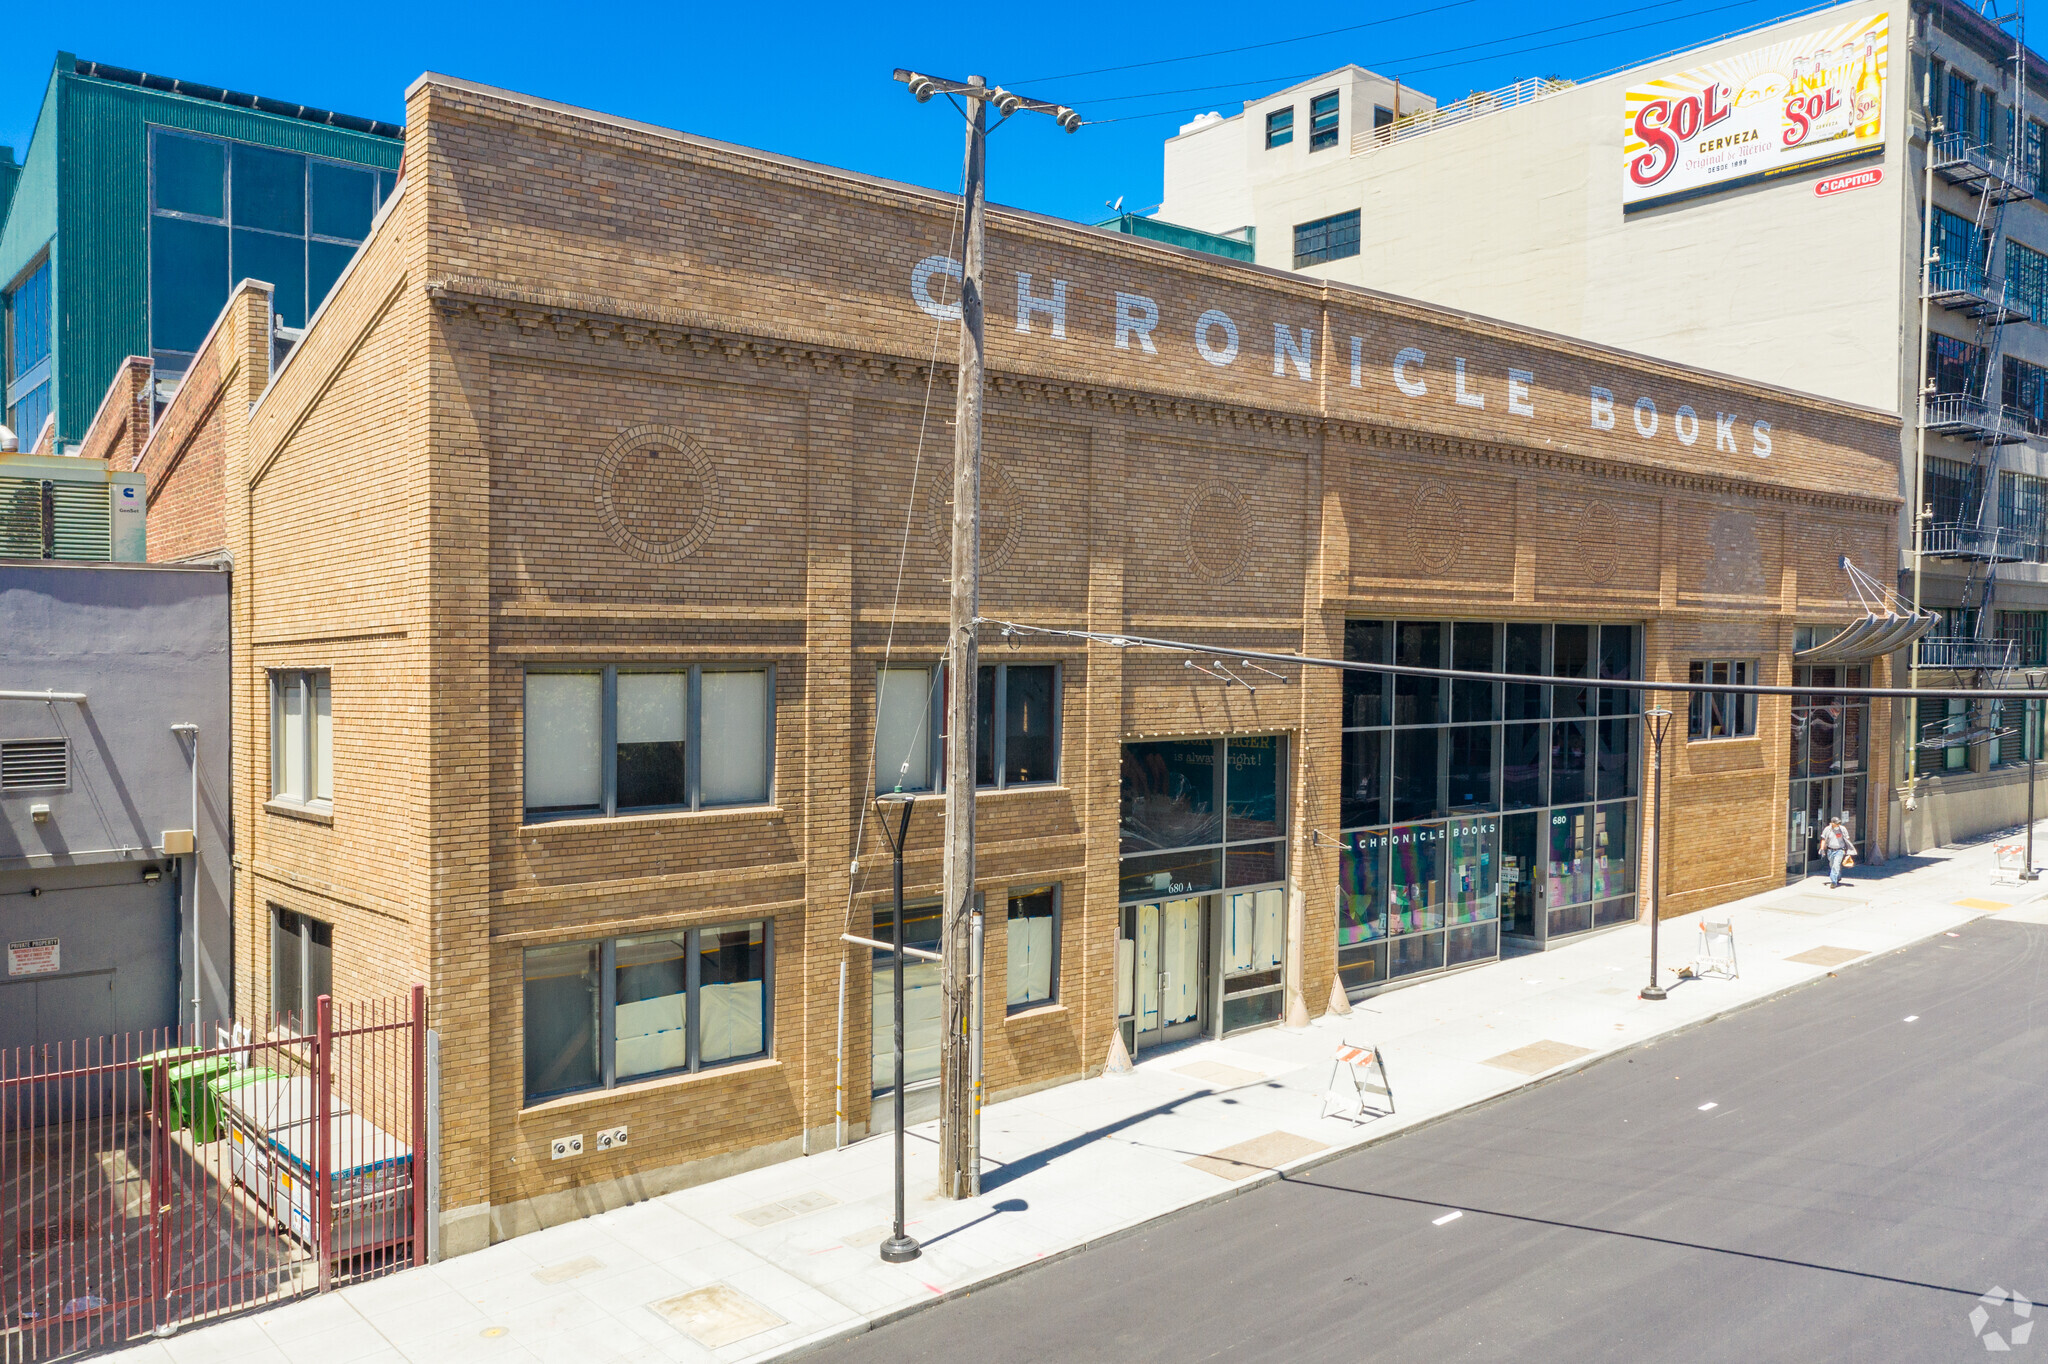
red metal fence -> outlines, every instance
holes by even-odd
[[[310,1031],[279,1025],[258,1039],[245,1027],[221,1028],[210,1046],[181,1028],[0,1051],[0,1362],[55,1359],[424,1263],[427,1244],[425,990],[415,985],[409,998],[338,1006],[320,996]]]

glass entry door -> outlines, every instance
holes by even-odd
[[[1206,1021],[1207,896],[1125,906],[1119,944],[1118,999],[1120,1016],[1127,1027],[1127,1044],[1133,1052],[1199,1035]]]

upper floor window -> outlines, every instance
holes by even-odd
[[[1291,143],[1293,139],[1294,109],[1291,105],[1268,113],[1266,120],[1266,148],[1271,149]]]
[[[271,782],[273,799],[311,806],[332,808],[332,733],[329,671],[324,670],[279,670],[271,673]]]
[[[1337,144],[1339,133],[1339,92],[1331,91],[1314,98],[1310,105],[1310,151],[1322,150]]]
[[[983,665],[978,669],[976,753],[977,787],[992,788],[1054,783],[1058,778],[1059,673],[1056,664],[1006,664]],[[876,791],[935,792],[944,786],[945,746],[943,741],[945,669],[890,667],[877,672]]]
[[[1756,695],[1744,692],[1694,692],[1690,698],[1688,740],[1700,740],[1749,737],[1756,733]],[[1688,680],[1696,683],[1750,685],[1757,681],[1756,663],[1751,660],[1691,661]]]
[[[1384,106],[1375,105],[1373,112],[1373,126],[1375,130],[1386,128],[1394,122],[1394,111]]]
[[[2025,307],[2044,325],[2048,325],[2048,256],[2015,241],[2008,240],[2006,247],[2006,277],[2011,299]]]
[[[304,327],[367,234],[377,209],[395,188],[396,173],[274,149],[157,128],[151,133],[150,328],[152,349],[169,368],[182,369],[212,326],[236,281],[257,278],[274,286],[272,308],[288,327]]]
[[[1973,134],[1972,119],[1975,102],[1975,84],[1951,70],[1947,71],[1945,81],[1946,107],[1944,111],[1944,132],[1967,139]]]
[[[772,784],[774,681],[772,668],[683,667],[649,668],[608,666],[527,671],[525,675],[524,740],[524,807],[527,820],[768,803]]]
[[[1360,210],[1352,211],[1297,225],[1294,229],[1294,264],[1296,268],[1356,256],[1360,250]]]
[[[1959,394],[1982,396],[1985,376],[1985,348],[1937,333],[1928,336],[1929,377],[1935,393],[1940,395]]]

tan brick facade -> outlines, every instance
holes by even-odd
[[[880,661],[934,658],[944,637],[951,394],[952,332],[916,303],[914,270],[946,252],[956,207],[944,197],[429,77],[409,92],[407,181],[269,391],[227,372],[255,341],[201,355],[145,458],[189,464],[152,481],[151,550],[206,538],[156,520],[217,449],[235,575],[237,992],[246,1009],[266,1007],[269,904],[333,922],[336,994],[387,995],[425,978],[442,1044],[441,1207],[451,1250],[832,1141],[839,966],[850,960],[846,1061],[852,1127],[867,1123],[868,978],[838,935],[867,932],[888,890],[888,852],[870,820],[860,841]],[[1340,656],[1346,616],[1638,622],[1653,676],[1682,677],[1689,658],[1741,653],[1787,682],[1794,625],[1844,617],[1838,554],[1881,562],[1896,523],[1896,419],[1310,279],[1275,274],[1026,215],[996,212],[990,221],[983,611],[990,616]],[[1337,854],[1311,832],[1337,828],[1339,675],[1312,668],[1253,693],[1190,674],[1177,656],[1035,641],[1013,652],[988,639],[984,659],[1061,665],[1060,784],[982,795],[978,883],[996,907],[1010,886],[1063,886],[1058,1002],[1012,1016],[990,990],[986,1069],[995,1096],[1099,1070],[1113,1032],[1120,746],[1138,737],[1277,733],[1289,736],[1290,1008],[1320,1014],[1333,982]],[[524,823],[521,680],[529,665],[723,663],[774,667],[774,797],[766,807]],[[773,1053],[765,1060],[524,1104],[520,954],[533,946],[745,920],[774,922]],[[1788,706],[1768,699],[1754,740],[1666,748],[1672,848],[1664,903],[1677,913],[1782,882]],[[269,670],[332,670],[334,810],[318,819],[269,805]],[[692,462],[684,485],[634,485],[618,456],[652,429]],[[940,800],[919,800],[905,873],[913,896],[937,893]],[[247,419],[166,432],[189,394],[208,384],[259,402]],[[634,1135],[626,1151],[550,1162],[547,1139],[624,1123]],[[1004,980],[1003,936],[990,934],[987,975]]]
[[[148,357],[127,356],[113,378],[90,427],[74,453],[81,457],[108,460],[111,470],[133,471],[152,430],[152,364]]]

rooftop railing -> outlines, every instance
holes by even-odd
[[[1534,77],[1495,90],[1474,92],[1463,100],[1399,117],[1387,125],[1355,133],[1350,147],[1353,155],[1363,154],[1443,128],[1463,123],[1510,108],[1533,102],[1573,87],[1574,82],[1558,78]]]

